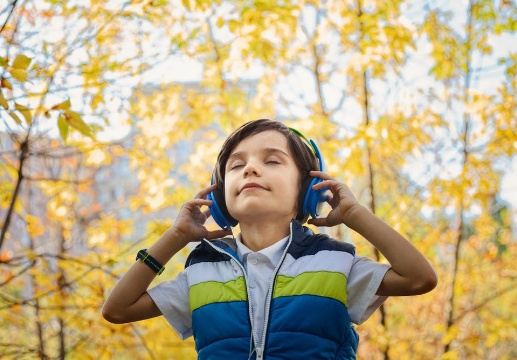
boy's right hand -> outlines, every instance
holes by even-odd
[[[232,234],[231,230],[222,230],[208,231],[204,225],[206,221],[210,216],[210,210],[201,211],[201,206],[208,206],[212,205],[212,201],[205,199],[209,193],[218,187],[214,184],[202,190],[191,200],[186,202],[181,208],[175,222],[172,227],[176,234],[181,237],[186,246],[187,242],[198,241],[204,238],[207,239],[214,239],[223,237]]]

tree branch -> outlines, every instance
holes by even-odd
[[[0,33],[2,33],[2,32],[6,26],[9,20],[12,15],[15,8],[18,0],[13,0],[13,2],[9,5],[7,6],[11,6],[11,9],[8,16],[7,17],[4,23],[0,29]]]
[[[0,235],[0,250],[2,246],[9,226],[14,211],[14,206],[18,197],[22,182],[24,178],[23,169],[26,158],[27,160],[29,149],[29,141],[27,137],[21,144],[20,148],[20,152],[18,172],[18,177],[15,189],[3,224]]]

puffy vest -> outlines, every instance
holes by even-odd
[[[290,239],[279,263],[276,267],[266,303],[264,333],[261,339],[256,339],[252,332],[253,318],[248,294],[249,290],[244,267],[237,257],[235,239],[224,239],[201,242],[188,257],[186,264],[193,333],[199,359],[268,359],[356,359],[359,337],[352,325],[348,314],[346,286],[356,249],[350,244],[334,240],[323,234],[316,234],[293,219]]]

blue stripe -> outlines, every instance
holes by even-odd
[[[208,346],[214,346],[218,348],[228,340],[235,339],[249,346],[249,338],[251,335],[251,326],[248,317],[248,307],[246,301],[228,302],[214,303],[203,306],[193,311],[192,316],[192,328],[197,350],[201,351]],[[219,345],[214,345],[218,343],[222,343]]]
[[[355,256],[355,248],[352,244],[339,241],[330,238],[326,235],[322,234],[317,234],[319,235],[309,236],[304,239],[300,241],[293,241],[289,247],[288,252],[294,259],[298,259],[305,256],[313,255],[321,251],[329,250],[330,251],[334,251],[345,252]]]
[[[250,343],[251,339],[248,337],[244,339],[240,338],[222,339],[222,340],[211,344],[198,351],[198,360],[223,360],[244,359],[248,359],[248,355],[250,351]],[[256,359],[253,356],[252,359]]]
[[[185,264],[185,268],[198,263],[205,262],[212,262],[212,263],[224,261],[230,261],[230,256],[217,251],[210,246],[207,242],[203,240],[189,255],[187,259]]]
[[[270,314],[270,322],[268,328],[268,345],[279,344],[286,342],[294,342],[303,348],[309,348],[314,347],[324,349],[335,354],[340,346],[349,336],[350,331],[352,331],[350,320],[346,306],[342,303],[336,300],[324,297],[312,295],[296,295],[294,296],[286,296],[273,299]],[[302,341],[297,340],[298,335],[302,336],[301,333],[307,334],[312,340]]]

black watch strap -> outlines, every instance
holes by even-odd
[[[140,259],[143,263],[150,267],[157,275],[159,275],[164,271],[165,267],[147,252],[147,249],[142,249],[137,253],[136,260]]]

